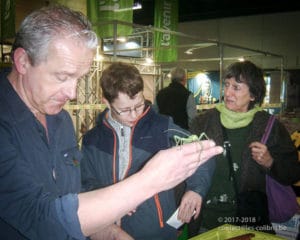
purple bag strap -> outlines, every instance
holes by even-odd
[[[261,140],[261,143],[265,144],[266,143],[272,128],[273,124],[275,120],[275,116],[273,115],[272,114],[269,118],[264,134]]]

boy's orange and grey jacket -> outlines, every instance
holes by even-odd
[[[97,125],[86,134],[83,139],[82,147],[84,158],[81,165],[83,190],[86,191],[111,185],[119,181],[117,176],[119,176],[118,169],[119,163],[118,150],[118,140],[116,132],[110,125],[107,120],[107,109],[100,114]],[[186,131],[174,124],[170,117],[157,114],[150,106],[145,109],[143,114],[131,131],[130,144],[130,155],[131,157],[127,171],[127,177],[140,170],[152,156],[160,150],[168,148],[172,145],[173,135],[186,136],[179,132]],[[140,205],[132,216],[124,216],[121,220],[121,227],[135,239],[167,240],[177,239],[177,230],[166,223],[166,222],[176,209],[174,190],[169,190],[157,194]],[[209,161],[200,167],[195,174],[186,181],[186,190],[192,190],[204,197],[210,184],[210,180],[214,166],[214,161]]]

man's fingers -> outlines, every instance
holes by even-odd
[[[188,150],[190,151],[186,154],[189,155],[188,172],[188,176],[191,176],[197,169],[197,168],[208,160],[216,155],[220,154],[223,152],[223,148],[219,146],[216,146],[214,142],[210,140],[203,140],[205,141],[200,141],[201,143],[197,142],[183,145],[184,146],[179,146],[184,148],[188,145],[189,149],[182,149],[183,151]],[[191,147],[193,148],[192,152],[190,148]]]
[[[212,146],[214,147],[207,148],[201,151],[200,158],[200,162],[201,164],[207,160],[213,157],[222,153],[223,153],[223,148],[220,146]]]

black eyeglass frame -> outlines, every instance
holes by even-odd
[[[132,108],[125,110],[119,111],[111,105],[110,106],[111,110],[113,110],[117,115],[121,116],[130,115],[132,111],[138,112],[138,111],[142,110],[142,107],[145,107],[145,101],[142,101],[144,102]]]

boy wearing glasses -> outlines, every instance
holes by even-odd
[[[108,186],[121,181],[140,170],[151,157],[160,150],[170,148],[174,143],[174,135],[185,137],[190,135],[187,131],[174,124],[170,117],[158,114],[146,103],[143,94],[144,85],[143,80],[137,68],[127,63],[115,62],[103,71],[100,81],[102,91],[107,108],[100,115],[96,126],[83,137],[82,147],[84,158],[81,164],[83,190],[87,191]],[[177,230],[166,223],[177,208],[173,189],[154,195],[116,223],[134,239],[169,240],[177,239]],[[180,202],[178,217],[182,222],[189,222],[192,217],[197,218],[200,212],[201,204],[209,186],[214,162],[208,161],[198,169],[194,175],[187,179],[185,192]],[[120,201],[124,201],[121,194]]]

